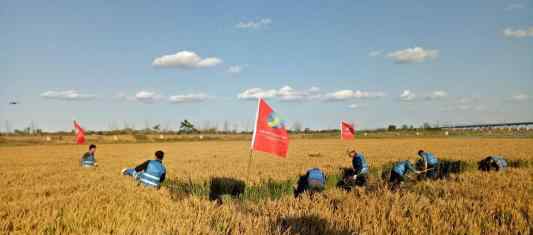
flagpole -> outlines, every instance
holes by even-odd
[[[259,111],[262,98],[258,98],[257,108],[256,112],[256,116],[255,120],[254,127],[251,144],[249,154],[249,159],[247,173],[246,180],[249,181],[249,177],[252,163],[253,157],[253,153],[257,131],[257,124],[259,117]]]
[[[340,139],[343,140],[343,124],[342,126],[343,122],[341,119],[340,126]]]
[[[250,149],[249,154],[249,159],[248,163],[247,172],[246,180],[249,181],[249,177],[252,163],[253,157],[253,149]]]

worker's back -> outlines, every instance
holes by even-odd
[[[427,163],[428,165],[432,166],[438,164],[439,161],[438,160],[433,154],[434,153],[429,152],[426,152],[422,153],[422,156]]]
[[[314,169],[310,169],[307,174],[307,184],[309,189],[321,190],[324,188],[325,184],[325,174],[318,168],[312,168]]]
[[[394,165],[392,170],[401,176],[405,175],[405,174],[408,170],[412,170],[413,168],[411,164],[408,160],[403,160],[398,162]]]
[[[492,156],[492,159],[495,164],[496,164],[497,170],[503,170],[508,167],[507,162],[507,161],[500,156]]]
[[[366,160],[362,154],[361,153],[357,153],[355,157],[353,157],[352,161],[352,165],[354,169],[356,174],[367,174],[368,172],[368,164]]]
[[[96,161],[94,155],[88,152],[84,154],[81,159],[81,165],[84,167],[93,167],[95,165]]]
[[[150,161],[145,171],[140,174],[139,180],[145,184],[145,185],[150,186],[158,187],[160,186],[161,176],[166,173],[166,170],[161,161],[157,160],[150,160]]]

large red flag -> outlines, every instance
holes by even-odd
[[[344,121],[341,121],[341,139],[344,140],[349,140],[354,139],[355,131],[355,130],[352,124],[348,123]]]
[[[76,131],[76,143],[79,144],[84,144],[85,142],[85,132],[83,128],[81,128],[79,124],[75,121],[74,122],[74,127]]]
[[[273,154],[284,158],[287,156],[289,139],[287,131],[285,128],[285,124],[281,117],[274,112],[270,106],[261,98],[259,98],[256,120],[251,147],[254,150]]]

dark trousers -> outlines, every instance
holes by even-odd
[[[428,165],[428,169],[431,169],[429,170],[425,173],[425,174],[428,179],[436,179],[438,176],[438,166],[439,168],[438,164],[434,164],[436,165]]]
[[[393,171],[392,170],[390,176],[389,180],[389,184],[392,190],[397,190],[399,187],[402,181],[404,181],[404,177]]]
[[[364,187],[368,185],[368,176],[365,174],[361,174],[363,175],[360,175],[356,178],[355,185],[358,186]]]

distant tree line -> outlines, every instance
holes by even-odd
[[[202,127],[198,128],[196,124],[186,119],[178,123],[177,128],[173,129],[169,128],[168,122],[164,128],[161,124],[150,125],[145,121],[145,128],[141,129],[135,129],[135,126],[124,122],[124,127],[119,129],[114,122],[109,128],[110,130],[95,131],[86,129],[86,134],[91,135],[95,134],[100,135],[112,135],[135,134],[251,134],[253,131],[252,123],[239,124],[235,123],[230,124],[228,121],[224,121],[220,129],[218,125],[213,125],[209,122],[205,121]],[[363,132],[371,133],[376,132],[415,131],[425,130],[430,131],[442,129],[437,125],[431,125],[426,122],[418,127],[414,127],[413,125],[403,124],[400,127],[395,124],[389,124],[386,128],[382,128],[363,130],[360,129],[356,131],[357,135]],[[73,129],[69,131],[49,132],[45,132],[36,126],[32,121],[29,126],[23,129],[14,129],[13,132],[7,120],[5,126],[5,132],[0,133],[4,135],[8,133],[19,135],[40,135],[44,134],[51,135],[67,135],[76,133]],[[317,130],[306,127],[299,121],[294,121],[290,127],[286,127],[288,132],[292,134],[335,133],[339,133],[341,129],[335,128]]]

